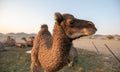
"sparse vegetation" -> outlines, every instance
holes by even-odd
[[[120,38],[117,39],[120,40]]]
[[[59,71],[57,72],[118,72],[120,71],[119,67],[120,67],[119,63],[117,63],[115,59],[108,55],[97,54],[96,52],[84,50],[85,49],[78,49],[78,56],[75,60],[75,62],[73,66],[74,67],[69,68],[66,66],[62,69]],[[0,51],[0,72],[30,72],[30,65],[31,61],[30,58],[30,54],[24,53],[28,50],[31,50],[31,48],[26,48],[22,49],[22,48],[9,47],[4,48],[7,50],[5,51]]]
[[[25,53],[25,51],[30,49],[31,48],[20,49],[22,48],[9,47],[4,48],[7,50],[3,51],[0,51],[0,72],[30,72],[29,69],[30,71],[29,65],[30,67],[30,54]]]
[[[106,38],[110,40],[110,39],[114,39],[114,36],[111,35],[107,35]]]

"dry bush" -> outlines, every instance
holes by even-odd
[[[110,40],[110,39],[114,39],[114,36],[110,35],[106,36],[106,38]]]

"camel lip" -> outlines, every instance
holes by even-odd
[[[87,36],[89,35],[81,35],[75,38],[72,39],[75,40],[81,37]]]

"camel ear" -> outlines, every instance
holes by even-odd
[[[63,16],[58,12],[57,11],[54,15],[55,19],[56,22],[61,23],[63,20]]]

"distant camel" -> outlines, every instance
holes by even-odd
[[[16,41],[12,38],[10,37],[12,36],[8,36],[6,40],[3,41],[5,42],[3,42],[5,46],[15,46]]]
[[[21,48],[27,47],[27,44],[25,43],[16,43],[15,46]]]
[[[63,14],[63,15],[59,13],[55,13],[55,22],[56,20],[54,27],[53,33],[53,37],[52,37],[49,38],[50,34],[48,30],[41,29],[38,34],[35,38],[34,43],[32,50],[31,57],[32,62],[31,65],[31,72],[39,72],[39,67],[42,67],[43,68],[45,72],[55,72],[59,70],[64,67],[67,63],[68,58],[70,49],[72,45],[72,41],[79,38],[83,36],[86,36],[94,34],[96,31],[97,30],[94,25],[91,21],[81,20],[74,17],[73,15],[69,14]],[[50,40],[51,38],[53,39],[51,40]]]
[[[34,37],[28,37],[29,39],[28,41],[26,37],[23,37],[22,40],[24,40],[26,42],[27,46],[28,47],[32,47],[33,45],[33,43]]]

